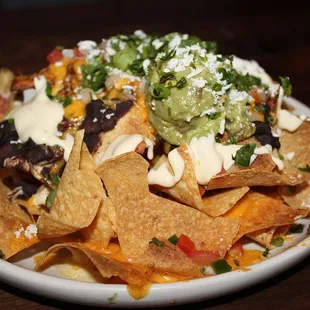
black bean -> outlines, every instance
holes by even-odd
[[[99,136],[96,132],[95,134],[85,134],[84,137],[84,141],[87,146],[89,151],[91,152],[96,151],[99,145]]]
[[[19,187],[21,187],[23,192],[22,194],[17,196],[16,198],[21,199],[29,199],[32,195],[36,193],[38,189],[41,184],[37,183],[34,183],[30,181],[18,180],[14,180],[14,178],[12,184],[14,188]]]
[[[13,157],[18,155],[20,151],[19,150],[16,144],[12,144],[8,143],[1,146],[0,147],[0,167],[3,167],[5,159]]]
[[[18,139],[18,135],[16,130],[15,129],[14,122],[7,120],[3,121],[5,122],[0,123],[0,146],[1,146],[12,141],[17,141]]]
[[[116,104],[116,108],[115,112],[116,116],[118,119],[122,117],[130,110],[133,105],[133,101],[131,100],[127,100],[129,101],[124,101]]]
[[[280,142],[278,137],[274,137],[272,134],[271,128],[269,124],[269,123],[257,121],[253,122],[255,123],[256,128],[254,136],[262,145],[264,145],[268,144],[272,146],[272,148],[276,148],[279,149],[280,147]]]

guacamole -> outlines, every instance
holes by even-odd
[[[254,128],[247,116],[247,104],[251,99],[247,92],[237,90],[235,85],[231,81],[232,64],[230,59],[208,52],[198,44],[181,46],[182,40],[179,40],[179,44],[166,53],[160,53],[156,58],[153,64],[149,69],[147,95],[150,114],[150,120],[162,138],[172,144],[177,145],[190,142],[193,137],[206,136],[211,133],[223,135],[225,130],[229,136],[233,136],[239,139],[243,139],[253,134]]]

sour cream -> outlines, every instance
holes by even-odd
[[[34,79],[36,94],[31,99],[20,106],[15,107],[6,118],[14,118],[14,124],[20,140],[25,143],[28,139],[32,139],[37,144],[44,144],[51,146],[60,145],[64,150],[64,158],[67,162],[73,145],[74,140],[71,135],[67,134],[65,141],[59,138],[58,124],[62,121],[64,114],[64,110],[62,104],[49,99],[46,94],[46,80],[44,76],[42,76]]]
[[[40,186],[38,190],[33,196],[34,200],[33,199],[34,205],[38,206],[41,205],[45,205],[46,201],[47,198],[50,192],[50,189],[49,189],[43,185],[41,186]]]
[[[146,144],[147,152],[147,156],[149,160],[153,159],[153,144],[150,139],[147,138],[139,134],[134,134],[136,135],[121,135],[116,138],[109,146],[108,148],[99,159],[97,163],[98,165],[108,159],[113,158],[119,155],[129,152],[135,151],[136,147],[142,142],[144,141]]]
[[[160,165],[158,169],[151,169],[148,174],[148,184],[155,184],[160,185],[164,187],[172,187],[178,182],[179,182],[182,177],[183,173],[184,173],[185,165],[184,161],[180,154],[179,154],[177,149],[175,149],[168,153],[168,160],[173,171],[173,174],[169,171],[167,162],[165,162],[161,165]]]

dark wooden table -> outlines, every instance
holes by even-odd
[[[231,1],[227,0],[217,1],[181,1],[157,0],[152,3],[146,0],[116,1],[105,0],[101,3],[87,6],[61,7],[5,12],[0,12],[0,67],[7,67],[18,73],[29,74],[40,69],[46,65],[45,55],[56,45],[73,46],[80,40],[90,39],[98,41],[102,38],[119,33],[131,33],[137,29],[160,34],[176,31],[197,35],[204,39],[217,41],[220,52],[224,54],[235,54],[243,58],[254,59],[275,79],[285,75],[290,77],[293,85],[293,96],[310,106],[310,30],[310,9],[306,2],[292,1],[288,5],[281,1],[264,1],[257,2],[242,0]],[[258,285],[229,296],[182,307],[188,309],[310,309],[310,257],[297,266],[275,278]],[[72,305],[32,295],[0,283],[0,302],[1,310],[14,309],[69,309]],[[74,309],[86,309],[81,306]]]

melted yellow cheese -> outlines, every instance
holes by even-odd
[[[83,119],[86,115],[86,107],[84,103],[80,100],[73,100],[70,105],[69,105],[64,108],[64,114],[66,118],[72,118],[83,117]]]
[[[225,258],[230,266],[231,266],[233,270],[246,267],[257,263],[262,261],[262,253],[264,252],[257,250],[244,250],[244,251],[243,255],[238,257],[239,258],[233,258],[231,257],[227,254]],[[241,266],[239,266],[234,262],[236,261]]]
[[[148,294],[150,290],[151,284],[146,284],[145,286],[139,287],[131,285],[127,285],[127,290],[130,295],[135,299],[138,300],[144,298]]]

